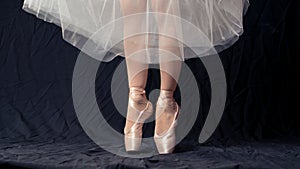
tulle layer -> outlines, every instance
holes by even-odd
[[[223,50],[227,48],[233,44],[243,32],[243,16],[246,12],[249,5],[249,0],[166,0],[164,1],[156,0],[53,0],[24,0],[23,10],[31,13],[44,20],[59,25],[62,29],[62,34],[64,39],[85,53],[92,57],[105,62],[110,61],[117,56],[127,57],[131,57],[147,63],[155,63],[175,59],[185,60],[190,58],[210,55]],[[125,53],[124,46],[125,41],[130,46],[139,46],[141,50],[130,53]],[[176,48],[181,52],[171,52],[178,51]]]

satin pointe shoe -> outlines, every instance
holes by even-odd
[[[158,116],[158,119],[162,112],[163,113],[170,113],[170,111],[174,111],[175,109],[173,121],[170,126],[167,130],[162,132],[161,134],[157,134],[157,127],[155,127],[154,138],[156,145],[159,154],[168,154],[173,152],[175,148],[176,143],[175,128],[177,125],[177,118],[179,114],[180,108],[173,97],[174,96],[168,97],[169,94],[170,96],[170,91],[165,90],[161,90],[161,93],[158,99],[156,106],[156,116]]]
[[[127,152],[132,152],[139,151],[140,149],[141,144],[142,140],[142,129],[144,121],[149,118],[152,114],[153,112],[153,108],[152,104],[145,96],[145,90],[142,88],[134,87],[130,87],[128,106],[127,113],[127,120],[129,120],[133,122],[133,124],[130,128],[126,120],[126,124],[124,130],[124,136],[125,148]]]

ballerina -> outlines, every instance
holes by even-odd
[[[148,73],[148,65],[152,63],[159,63],[161,80],[160,90],[160,94],[156,103],[155,117],[156,115],[154,138],[158,152],[161,154],[173,153],[176,142],[175,129],[177,122],[177,118],[180,113],[180,107],[175,100],[173,96],[179,76],[182,62],[189,58],[205,56],[209,55],[210,49],[219,52],[227,48],[233,44],[243,32],[243,16],[247,10],[249,4],[248,0],[88,0],[84,1],[80,0],[24,0],[23,9],[35,15],[39,18],[59,25],[62,29],[63,38],[68,42],[89,55],[102,61],[110,61],[119,56],[124,57],[126,61],[129,87],[129,99],[127,111],[126,122],[124,129],[124,139],[126,151],[139,151],[142,139],[142,128],[143,124],[154,112],[152,103],[147,99],[145,89]],[[201,54],[196,56],[186,52],[185,48],[189,48],[184,43],[184,38],[192,36],[185,33],[186,22],[192,25],[201,33],[194,35],[201,43],[191,47],[203,50]],[[121,39],[121,44],[116,42]],[[88,48],[84,45],[90,44]]]

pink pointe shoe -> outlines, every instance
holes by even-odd
[[[125,148],[127,152],[132,152],[139,151],[140,149],[141,144],[142,140],[142,129],[144,121],[150,117],[152,115],[153,111],[153,107],[151,102],[146,99],[143,95],[145,94],[145,90],[141,88],[135,87],[130,87],[129,99],[127,113],[127,120],[133,121],[134,123],[129,129],[126,123],[124,130],[125,137],[124,138],[125,144]],[[137,106],[140,106],[144,104],[146,104],[146,105],[141,111],[140,108],[138,110]]]
[[[165,90],[161,90],[161,93],[158,99],[156,106],[156,115],[159,116],[162,112],[163,114],[166,110],[169,111],[166,109],[175,105],[176,107],[176,111],[174,115],[174,118],[169,128],[165,131],[159,135],[158,135],[155,127],[154,140],[159,154],[168,154],[173,152],[176,144],[175,128],[177,125],[177,119],[179,112],[180,108],[173,97],[168,97],[170,91]]]

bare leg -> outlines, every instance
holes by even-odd
[[[156,119],[156,130],[157,134],[161,134],[169,128],[172,122],[174,117],[174,113],[176,112],[176,106],[175,101],[173,97],[173,94],[176,88],[181,68],[182,60],[182,51],[180,47],[178,40],[165,36],[159,34],[159,47],[160,51],[167,51],[160,54],[161,86],[161,90],[166,90],[169,92],[165,92],[166,102],[167,107],[160,115],[156,114],[160,118]],[[152,8],[154,12],[157,12],[176,15],[180,11],[176,7],[176,2],[172,0],[152,0]],[[165,18],[164,16],[157,16],[156,18],[158,26],[159,32],[163,34],[168,32],[168,35],[173,34],[173,37],[178,37],[177,33],[175,21],[169,18]],[[174,61],[166,62],[165,57],[176,57],[179,59],[171,59]]]
[[[146,54],[145,49],[145,45],[146,35],[138,35],[127,38],[125,37],[133,32],[140,32],[142,28],[136,25],[141,25],[145,18],[139,17],[135,17],[133,18],[129,18],[124,20],[124,50],[127,68],[129,86],[130,88],[135,87],[139,88],[144,89],[146,85],[148,73],[148,65],[145,63],[138,62],[136,57],[145,57]],[[121,0],[121,6],[123,15],[125,16],[138,13],[145,12],[147,7],[147,0]],[[135,107],[141,110],[145,108],[146,104],[146,95],[140,92],[132,92],[129,97],[135,102]],[[128,120],[128,111],[127,113],[127,119],[125,128],[129,128],[133,125],[133,121]]]
[[[143,54],[146,55],[146,52],[143,52],[145,48],[146,35],[137,35],[135,36],[124,39],[124,49],[126,57],[126,61],[129,79],[129,87],[136,87],[145,88],[147,77],[148,70],[147,72],[148,65],[146,64],[139,63],[134,57],[139,57],[138,55],[142,55],[140,57],[144,57]],[[122,10],[124,16],[135,14],[146,11],[147,4],[147,0],[121,0],[121,4]],[[141,28],[136,25],[140,25],[143,22],[144,18],[140,17],[134,17],[133,19],[129,18],[124,20],[124,36],[126,36],[133,32],[140,32]],[[140,52],[135,55],[133,54],[136,52]]]

